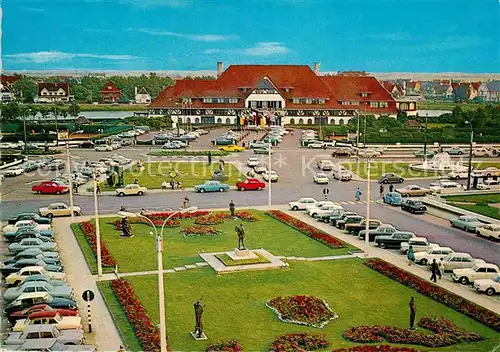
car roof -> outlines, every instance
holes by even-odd
[[[50,318],[54,317],[59,314],[58,311],[40,311],[38,312],[32,313],[27,317],[31,319],[42,318]]]
[[[54,324],[30,324],[25,326],[23,331],[24,333],[29,332],[42,332],[51,331],[57,326]]]
[[[55,203],[50,203],[49,206],[62,205],[67,206],[67,204],[62,202],[53,202]]]
[[[21,269],[21,270],[25,271],[27,270],[31,270],[38,271],[43,270],[43,267],[41,266],[28,266]]]
[[[40,297],[47,296],[50,294],[46,292],[28,292],[30,293],[25,293],[21,294],[18,298],[18,300],[25,299]]]
[[[410,239],[408,240],[410,241],[427,241],[427,238],[423,237],[414,237]]]
[[[452,252],[454,253],[450,253],[449,256],[459,256],[470,257],[472,256],[468,253],[462,252]]]
[[[498,266],[494,264],[490,263],[477,263],[477,265],[478,265],[489,268],[498,268]]]
[[[21,350],[27,351],[38,350],[42,350],[47,351],[57,342],[57,338],[46,338],[42,339],[31,339],[25,340],[24,344],[21,346]],[[41,326],[39,325],[32,325],[35,326]]]

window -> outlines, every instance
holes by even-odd
[[[42,331],[40,334],[40,338],[52,338],[54,337],[52,333],[53,332],[44,331],[46,332]]]
[[[480,273],[486,272],[486,268],[480,268],[476,271],[478,272],[482,272]]]
[[[498,271],[494,268],[487,268],[487,272],[490,273],[495,273]]]
[[[313,99],[309,98],[306,98],[306,104],[312,104],[313,103]]]
[[[26,339],[38,339],[39,337],[39,336],[38,332],[31,332],[33,333],[29,333],[26,335]]]
[[[370,102],[370,107],[374,108],[378,108],[379,107],[379,103],[377,102]]]

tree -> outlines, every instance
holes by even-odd
[[[71,117],[72,116],[77,117],[80,111],[80,106],[74,101],[73,101],[71,106],[69,110],[70,110]]]
[[[34,80],[30,78],[23,76],[14,84],[14,88],[20,98],[21,102],[33,103],[35,98],[37,94],[37,86]]]
[[[7,122],[16,120],[17,118],[21,116],[22,112],[20,105],[16,102],[12,102],[7,104],[3,104],[0,106],[1,112],[2,122]]]

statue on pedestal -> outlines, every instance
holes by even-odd
[[[240,249],[247,249],[244,243],[245,234],[242,222],[240,225],[241,226],[235,225],[235,229],[238,236],[238,244],[237,248]]]
[[[199,301],[198,301],[194,304],[195,318],[195,328],[194,333],[198,338],[202,338],[203,334],[203,323],[202,321],[203,307]]]
[[[415,330],[415,326],[416,310],[414,299],[414,297],[411,297],[411,299],[409,303],[410,309],[410,330]]]
[[[121,221],[122,237],[133,237],[134,235],[132,233],[131,227],[128,221],[127,217],[122,217]]]

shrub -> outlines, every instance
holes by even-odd
[[[182,232],[185,236],[189,237],[194,236],[212,236],[219,235],[221,232],[214,227],[212,226],[191,226],[182,230]]]
[[[243,349],[241,345],[238,341],[234,340],[224,340],[208,345],[206,349],[206,352],[239,352],[243,351]]]
[[[211,214],[203,216],[197,217],[194,222],[195,224],[202,225],[213,225],[222,224],[226,219],[230,217],[230,214],[226,213],[214,213],[216,214]]]
[[[325,335],[320,334],[298,333],[293,334],[288,334],[282,335],[276,338],[271,347],[270,351],[277,352],[303,352],[310,351],[327,348],[330,345]]]
[[[350,347],[346,348],[335,349],[331,352],[418,352],[418,350],[408,347],[402,347],[386,345],[376,345],[378,346],[370,345],[361,345],[359,346]]]

